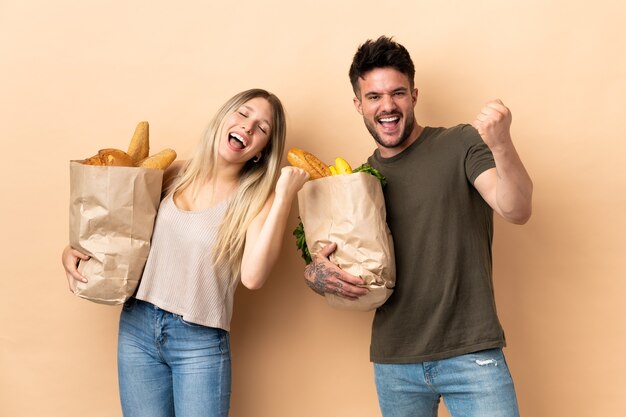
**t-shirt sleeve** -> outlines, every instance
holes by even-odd
[[[487,170],[495,167],[495,162],[492,153],[486,144],[485,144],[475,128],[470,125],[465,125],[463,128],[464,137],[467,142],[467,149],[465,161],[465,169],[466,175],[470,183],[473,184],[477,177],[482,173]]]

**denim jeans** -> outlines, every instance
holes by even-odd
[[[118,367],[120,395],[124,417],[227,417],[229,408],[231,381],[229,335],[227,331],[184,322],[181,316],[167,312],[149,303],[131,298],[122,309],[119,326],[118,349]]]
[[[374,364],[375,380],[381,410],[384,417],[433,417],[437,415],[439,401],[442,397],[451,417],[519,417],[519,412],[513,384],[502,350],[498,348],[476,352],[436,361],[406,364]]]

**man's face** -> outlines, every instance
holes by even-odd
[[[411,135],[416,132],[417,127],[415,123],[414,108],[417,98],[417,89],[411,89],[408,77],[395,69],[386,67],[373,69],[365,74],[363,78],[359,78],[360,97],[354,97],[354,104],[358,112],[362,115],[367,128],[378,144],[380,150],[387,154],[398,154],[417,138]]]

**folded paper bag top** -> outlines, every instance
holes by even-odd
[[[150,241],[159,204],[163,177],[163,170],[134,167],[102,166],[85,165],[78,161],[70,161],[70,246],[90,256],[89,261],[79,263],[79,271],[88,279],[88,283],[78,283],[75,292],[77,296],[102,304],[121,304],[135,293],[150,249]]]
[[[364,286],[370,290],[368,294],[354,301],[330,294],[326,294],[326,300],[332,306],[338,308],[365,311],[375,309],[384,303],[392,293],[395,285],[395,263],[392,237],[386,222],[386,212],[384,198],[379,180],[368,173],[355,173],[325,177],[307,182],[298,194],[299,213],[304,227],[307,244],[312,255],[333,241],[338,247],[329,259],[339,267],[352,275],[361,277],[366,281]]]

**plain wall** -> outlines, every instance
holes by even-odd
[[[105,147],[125,148],[138,120],[149,120],[152,150],[171,146],[187,159],[217,106],[239,90],[260,86],[276,93],[288,108],[288,147],[303,147],[328,162],[341,155],[354,165],[364,162],[375,146],[354,108],[347,73],[355,48],[367,39],[389,34],[408,48],[416,64],[417,120],[423,125],[448,126],[471,121],[485,102],[499,96],[513,111],[513,140],[535,183],[533,218],[523,227],[496,220],[494,277],[498,310],[508,338],[507,361],[514,375],[522,416],[623,417],[626,413],[625,227],[626,193],[626,147],[622,125],[626,106],[625,3],[620,1],[379,1],[363,0],[299,2],[242,0],[237,2],[191,1],[0,0],[0,123],[2,192],[0,285],[0,415],[15,417],[120,416],[116,371],[116,332],[120,306],[103,306],[80,299],[69,293],[59,258],[68,238],[69,160],[84,158]],[[290,232],[298,222],[295,202],[284,239],[283,256],[266,286],[260,291],[237,290],[231,339],[233,364],[232,417],[375,417],[379,414],[368,353],[372,314],[334,310],[305,286],[302,276],[303,265]]]

